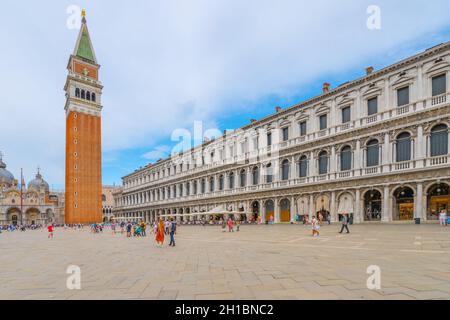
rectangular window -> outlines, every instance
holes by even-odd
[[[299,124],[300,128],[300,136],[305,136],[307,132],[306,129],[307,129],[306,126],[306,121],[304,121]]]
[[[432,95],[435,96],[437,96],[446,93],[446,76],[444,73],[443,75],[437,76],[432,78]]]
[[[375,98],[369,99],[367,102],[368,112],[368,116],[378,113],[378,99],[376,96]]]
[[[258,150],[259,146],[259,138],[257,137],[255,138],[254,138],[253,142],[254,150]]]
[[[346,107],[342,109],[342,123],[345,123],[350,122],[351,118],[351,116],[350,111],[351,111],[350,107]]]
[[[409,86],[397,90],[397,106],[401,106],[408,105],[409,103]]]
[[[272,135],[273,134],[269,133],[267,135],[267,145],[270,146],[272,145]]]
[[[283,141],[288,141],[289,139],[289,128],[287,127],[282,129]]]
[[[327,115],[321,115],[319,118],[320,130],[323,130],[327,128]]]

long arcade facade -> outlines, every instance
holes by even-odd
[[[115,207],[114,214],[118,219],[155,221],[161,215],[174,214],[181,220],[191,220],[201,216],[192,213],[204,213],[207,219],[218,219],[211,212],[218,207],[234,212],[242,212],[242,219],[257,219],[268,220],[272,217],[275,222],[290,222],[298,215],[330,214],[332,221],[337,221],[342,213],[352,214],[354,223],[369,221],[406,221],[418,218],[425,220],[437,220],[440,209],[450,210],[450,158],[449,154],[450,110],[450,42],[435,47],[376,72],[368,67],[364,77],[341,85],[331,91],[326,83],[321,95],[283,110],[277,107],[275,113],[260,120],[251,120],[250,124],[191,149],[139,169],[123,178],[123,187],[114,194]]]

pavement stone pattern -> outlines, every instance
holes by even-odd
[[[242,225],[240,232],[222,232],[221,226],[180,226],[177,231],[175,247],[168,247],[168,236],[163,248],[156,246],[153,233],[146,237],[126,238],[125,234],[113,234],[107,227],[102,234],[91,234],[87,227],[83,230],[56,229],[54,239],[48,239],[46,230],[0,233],[0,299],[254,299],[450,299],[450,229],[434,224],[362,224],[350,226],[351,234],[338,234],[339,225],[322,226],[320,238],[312,238],[310,226],[296,225]],[[66,272],[69,265],[78,265],[81,269],[81,290],[68,290],[65,282],[69,276]],[[367,288],[367,268],[370,264],[381,267],[381,290],[371,290]]]

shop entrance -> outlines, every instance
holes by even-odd
[[[382,211],[382,204],[381,193],[377,190],[370,190],[365,193],[364,198],[364,220],[367,221],[381,221]]]
[[[280,203],[280,222],[290,222],[290,201],[287,199],[282,199]]]
[[[265,221],[267,222],[274,221],[274,202],[271,200],[269,200],[265,202]]]
[[[445,210],[448,216],[450,209],[450,189],[448,185],[444,184],[437,184],[432,186],[429,190],[427,200],[427,220],[439,220],[439,214],[441,210]]]
[[[410,220],[414,219],[414,192],[411,188],[407,187],[402,187],[397,189],[394,193],[394,198],[395,202],[393,216],[393,220],[403,221]]]

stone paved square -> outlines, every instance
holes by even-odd
[[[120,234],[113,235],[107,227],[102,234],[92,234],[87,230],[72,230],[56,229],[54,240],[47,239],[46,230],[7,233],[0,234],[0,251],[2,255],[0,274],[0,299],[7,299],[450,299],[450,230],[434,224],[413,225],[409,224],[361,224],[351,226],[351,234],[338,234],[339,225],[322,226],[320,238],[311,238],[310,227],[299,225],[243,225],[240,232],[222,232],[219,226],[181,226],[176,237],[177,246],[160,248],[155,245],[154,236],[142,238],[128,238]],[[78,265],[81,269],[81,290],[66,289],[66,270],[69,265]],[[369,276],[366,272],[369,265],[378,265],[381,269],[381,290],[369,290],[365,284]]]

